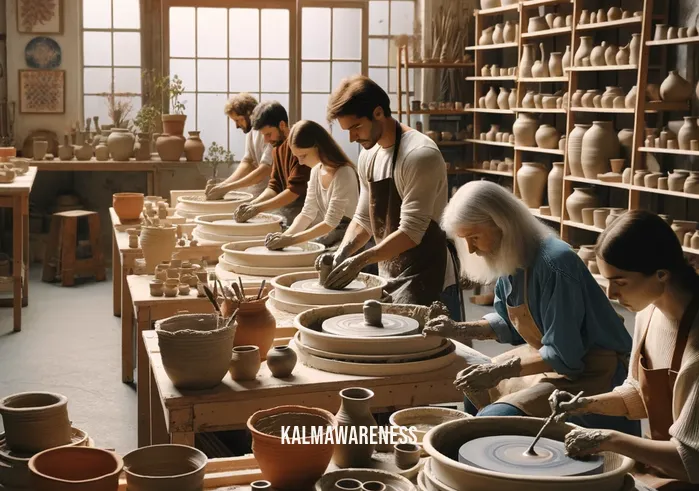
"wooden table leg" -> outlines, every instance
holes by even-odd
[[[149,196],[157,195],[157,191],[156,176],[155,170],[146,172],[147,182],[147,190]]]
[[[24,273],[23,287],[22,306],[28,306],[29,292],[29,268],[30,264],[29,241],[29,217],[28,213],[23,213],[23,275]],[[24,198],[23,210],[28,210],[28,198]]]
[[[117,317],[121,316],[122,277],[122,272],[120,254],[116,238],[116,231],[113,227],[112,239],[113,237],[112,246],[112,264],[113,286],[113,314]]]
[[[149,366],[148,359],[142,333],[151,328],[150,308],[137,308],[136,315],[137,329],[136,333],[137,353],[137,384],[138,428],[138,445],[141,447],[149,445],[150,437],[150,402],[151,398],[148,391],[150,385]]]
[[[170,443],[173,444],[185,445],[193,447],[195,446],[195,432],[177,432],[175,433],[170,433]]]
[[[125,383],[133,382],[134,359],[133,355],[134,319],[133,305],[131,299],[131,295],[126,281],[123,281],[122,286],[123,286],[121,323],[122,327],[122,381]]]
[[[149,390],[150,398],[150,418],[149,422],[150,430],[150,445],[165,444],[169,443],[169,436],[167,427],[164,416],[164,412],[158,389],[150,361],[150,357],[147,360],[149,366],[150,378]]]
[[[13,330],[17,332],[21,331],[22,288],[23,250],[23,225],[22,206],[21,196],[15,196],[13,199],[13,205],[12,209],[13,217],[13,232],[12,236],[13,246],[13,266],[12,270],[13,280]]]

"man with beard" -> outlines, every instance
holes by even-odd
[[[238,222],[245,222],[260,213],[275,210],[285,218],[286,224],[291,224],[302,209],[306,194],[308,182],[310,178],[310,168],[301,164],[291,151],[287,138],[289,134],[288,116],[284,107],[278,101],[269,101],[258,104],[251,116],[252,127],[264,137],[264,141],[273,147],[273,164],[271,177],[267,188],[258,196],[249,203],[241,205],[236,211],[235,218]]]
[[[337,120],[341,127],[348,132],[350,141],[360,143],[363,148],[358,161],[358,172],[360,183],[360,198],[354,217],[337,252],[333,256],[333,268],[325,283],[326,288],[339,289],[350,283],[367,266],[378,262],[380,276],[388,280],[387,291],[395,303],[429,305],[438,300],[444,301],[454,319],[460,319],[460,305],[454,265],[457,256],[449,257],[446,235],[439,227],[438,222],[448,198],[446,166],[440,151],[431,139],[392,118],[389,97],[375,82],[364,76],[357,75],[344,80],[330,97],[327,110],[328,121]],[[372,236],[377,244],[352,256],[365,246]]]
[[[444,316],[429,321],[422,333],[426,336],[437,335],[463,341],[491,339],[520,346],[493,359],[491,363],[471,365],[458,374],[455,383],[475,405],[474,398],[486,403],[479,416],[549,416],[552,410],[547,399],[555,389],[563,389],[574,394],[583,391],[588,396],[607,392],[622,384],[626,376],[632,341],[622,321],[585,265],[569,245],[556,237],[550,229],[535,218],[521,201],[503,187],[487,181],[473,181],[461,187],[446,207],[442,222],[447,235],[455,240],[463,274],[475,281],[486,284],[496,280],[494,312],[475,322],[455,322]],[[641,433],[638,424],[623,417],[586,415],[571,421],[582,426],[614,429],[629,433]]]
[[[239,93],[228,100],[224,107],[225,113],[245,135],[245,153],[240,163],[231,176],[219,184],[207,189],[206,195],[209,200],[222,199],[229,191],[238,190],[251,193],[255,196],[259,195],[267,186],[272,166],[271,146],[265,142],[259,131],[252,129],[250,117],[258,102],[250,93]]]

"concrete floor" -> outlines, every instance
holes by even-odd
[[[121,383],[121,350],[120,319],[112,316],[112,294],[111,279],[101,283],[89,282],[71,288],[40,282],[40,266],[34,266],[31,273],[30,292],[30,305],[23,309],[23,330],[19,333],[12,333],[12,309],[0,309],[0,397],[23,391],[52,391],[64,394],[69,398],[69,412],[73,425],[88,432],[98,446],[114,449],[122,455],[137,447],[136,394],[134,387]],[[491,356],[508,349],[508,345],[475,341],[473,347]],[[468,303],[467,319],[477,319],[493,308],[475,306]],[[621,308],[629,331],[633,326],[633,316]]]

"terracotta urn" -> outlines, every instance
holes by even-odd
[[[531,114],[525,113],[520,113],[517,119],[513,125],[513,131],[515,139],[515,145],[519,146],[532,147],[536,146],[536,140],[535,136],[538,124],[537,118]]]
[[[562,210],[562,190],[564,173],[564,162],[553,162],[552,170],[548,173],[547,185],[548,201],[551,211],[551,215],[554,217],[560,217]]]
[[[589,36],[581,36],[580,41],[580,45],[575,54],[573,62],[573,66],[583,66],[582,59],[589,57],[592,51],[593,47],[593,38]]]
[[[246,346],[237,346],[233,347],[231,360],[229,366],[229,372],[233,380],[238,381],[254,380],[261,366],[261,359],[259,347],[252,345]]]
[[[547,171],[545,166],[541,163],[529,162],[524,162],[517,173],[517,182],[522,200],[529,209],[537,209],[542,205],[543,201],[544,190],[547,180]]]
[[[559,141],[561,135],[560,134],[555,127],[547,124],[542,124],[537,130],[535,134],[535,139],[536,143],[539,148],[552,149],[557,149]]]
[[[169,261],[175,249],[176,241],[176,228],[173,226],[160,227],[148,226],[143,226],[141,230],[140,241],[140,245],[143,252],[146,264],[146,269],[149,274],[153,274],[156,266],[160,263],[165,261]]]
[[[676,191],[681,192],[684,190],[684,186],[685,182],[689,176],[689,171],[681,169],[677,169],[668,175],[668,187],[670,191]]]
[[[286,345],[281,346],[274,346],[267,352],[266,361],[268,367],[274,378],[286,378],[290,376],[297,362],[297,356],[295,351],[290,347]]]
[[[0,400],[0,412],[3,422],[6,445],[14,452],[29,454],[40,452],[46,449],[71,443],[71,425],[68,418],[67,403],[67,398],[60,394],[45,392],[26,392],[10,395]]]
[[[582,223],[582,208],[594,208],[598,206],[598,201],[593,188],[576,187],[571,195],[566,199],[566,209],[571,220],[577,222]]]
[[[274,489],[287,490],[311,489],[317,480],[324,474],[333,455],[334,446],[331,439],[328,443],[310,444],[296,440],[282,441],[282,427],[292,427],[305,428],[308,436],[311,427],[324,428],[330,432],[336,425],[335,417],[325,409],[286,405],[256,412],[247,420],[247,427],[252,435],[252,450],[262,474],[271,484]]]
[[[582,155],[582,141],[585,134],[592,126],[588,124],[575,124],[575,128],[571,132],[568,138],[568,161],[571,175],[575,177],[585,177],[582,166],[581,153]]]
[[[610,159],[610,165],[612,173],[621,174],[624,168],[625,164],[625,159]]]
[[[184,129],[187,116],[183,114],[164,114],[161,116],[163,131],[162,133],[177,136],[183,138]]]
[[[532,78],[532,67],[534,63],[536,56],[536,46],[533,44],[524,44],[523,46],[522,57],[519,64],[518,75],[521,78]]]
[[[123,468],[123,460],[116,453],[98,448],[72,446],[70,447],[58,447],[49,449],[36,454],[30,459],[28,464],[31,487],[34,491],[116,491],[119,487],[119,476]]]
[[[369,428],[378,425],[372,414],[370,402],[375,395],[370,389],[356,387],[340,390],[341,406],[335,417],[337,422],[338,428],[345,427],[349,428],[353,427],[358,431],[363,427]],[[369,467],[375,446],[370,444],[349,444],[336,445],[333,457],[334,463],[341,468],[358,468]]]
[[[265,360],[273,342],[276,330],[276,320],[266,307],[267,296],[265,295],[260,299],[243,302],[238,305],[239,310],[236,318],[237,330],[235,336],[234,346],[254,345],[259,347],[261,359]]]
[[[113,128],[107,140],[107,146],[112,159],[116,161],[128,161],[131,157],[133,153],[135,138],[133,134],[128,129],[118,128]]]
[[[135,151],[134,156],[135,160],[142,161],[146,161],[150,160],[151,156],[151,135],[147,133],[139,133],[137,147]]]
[[[591,179],[597,179],[597,175],[605,173],[610,171],[609,160],[613,158],[618,158],[620,153],[620,147],[617,135],[613,130],[612,122],[606,121],[594,121],[592,126],[584,135],[582,141],[581,161],[584,177]]]
[[[679,148],[682,150],[690,150],[690,144],[691,140],[699,140],[699,127],[697,124],[697,117],[685,116],[684,119],[684,123],[678,133],[678,138]]]
[[[191,446],[172,444],[165,444],[142,447],[123,456],[127,487],[128,491],[160,491],[173,490],[192,491],[202,489],[208,460],[207,456],[201,451]]]
[[[184,138],[166,133],[162,133],[156,141],[156,149],[162,161],[179,161],[184,150],[184,146],[185,142]]]
[[[188,133],[189,135],[184,145],[184,150],[185,156],[187,161],[193,161],[198,162],[202,161],[205,153],[205,148],[204,144],[200,138],[200,131],[189,131]]]
[[[498,109],[498,95],[494,87],[491,86],[489,90],[485,96],[485,104],[487,109]]]
[[[141,214],[144,204],[144,195],[141,193],[113,193],[113,207],[121,222],[138,220]]]
[[[699,194],[699,172],[692,171],[684,183],[683,190],[685,193],[692,194]]]
[[[678,74],[677,70],[672,70],[667,77],[662,83],[660,87],[660,93],[661,99],[665,102],[684,102],[688,100],[692,93],[693,89],[692,85],[686,80]]]

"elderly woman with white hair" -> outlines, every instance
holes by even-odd
[[[484,406],[477,415],[547,417],[551,411],[548,398],[556,388],[574,393],[582,391],[587,395],[604,393],[623,383],[626,375],[632,339],[601,288],[576,253],[531,214],[522,202],[501,186],[485,181],[475,181],[462,186],[447,205],[442,220],[442,226],[455,243],[461,262],[462,274],[477,282],[488,283],[496,281],[494,311],[478,321],[456,322],[444,316],[431,320],[424,329],[424,336],[437,335],[465,342],[475,339],[493,339],[518,346],[484,364],[474,364],[459,373],[455,383],[475,405]],[[616,429],[627,433],[640,434],[640,426],[622,417],[586,415],[570,419],[581,426]]]

